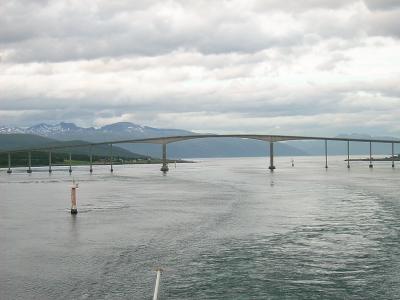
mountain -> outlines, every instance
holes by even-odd
[[[190,131],[177,129],[163,129],[140,125],[128,122],[120,122],[103,126],[99,128],[90,127],[88,128],[80,127],[72,123],[63,122],[53,125],[42,123],[27,128],[0,126],[0,134],[27,134],[39,136],[36,141],[39,144],[48,144],[49,140],[40,140],[39,137],[55,139],[61,141],[65,141],[82,140],[90,142],[99,142],[113,140],[133,139],[166,136],[183,135],[192,135],[196,133]],[[265,156],[269,155],[269,149],[264,141],[248,140],[231,138],[208,139],[181,141],[183,142],[173,143],[168,146],[168,156],[172,158],[217,157],[260,156]],[[324,141],[290,141],[283,143],[276,143],[276,154],[281,155],[324,155]],[[162,148],[158,145],[148,144],[121,144],[120,147],[129,151],[149,156],[155,156],[160,157]],[[347,152],[347,146],[346,142],[334,141],[328,141],[328,153],[332,155],[345,155]],[[350,147],[351,154],[356,155],[367,155],[369,152],[369,143],[351,142]],[[378,154],[391,154],[391,144],[373,144],[373,153]],[[392,137],[376,137],[352,133],[354,134],[341,134],[336,137],[352,138],[375,139],[397,139]],[[18,143],[29,143],[30,137],[25,141],[20,140]],[[396,149],[397,154],[400,149]]]
[[[70,132],[79,131],[79,127],[72,123],[67,123],[61,122],[61,123],[54,125],[50,125],[43,123],[38,124],[34,126],[27,128],[25,132],[28,133],[38,135],[51,136],[55,134],[66,133]]]
[[[60,141],[53,139],[36,135],[28,134],[23,134],[19,133],[17,134],[0,134],[0,152],[14,149],[37,148],[49,146],[66,146],[74,144],[84,144],[88,142],[80,140],[64,141]],[[136,153],[133,153],[121,147],[113,146],[113,156],[117,157],[128,158],[144,158],[144,156]],[[62,149],[56,150],[53,152],[69,153],[79,155],[89,155],[89,147],[78,147],[80,148],[65,149],[67,150]],[[108,145],[99,145],[92,148],[92,154],[95,156],[108,156],[110,153],[110,149]]]
[[[25,129],[17,127],[10,127],[4,126],[0,126],[0,134],[12,134],[25,133]]]
[[[114,140],[133,139],[167,136],[184,135],[192,135],[196,133],[190,131],[177,129],[163,129],[140,125],[128,122],[120,122],[103,126],[99,128],[90,127],[88,128],[80,127],[72,123],[62,122],[54,125],[42,123],[27,128],[0,126],[0,134],[29,134],[39,136],[37,140],[38,144],[48,143],[50,141],[44,140],[39,143],[39,137],[55,139],[61,141],[65,141],[82,140],[90,142],[98,142]],[[168,146],[168,156],[172,158],[217,157],[263,156],[269,155],[269,147],[262,141],[231,138],[205,138],[207,139],[191,140],[173,143]],[[324,141],[293,141],[276,143],[276,155],[324,155]],[[147,144],[119,144],[121,148],[137,153],[148,156],[161,157],[161,149],[160,145]],[[334,141],[328,141],[328,153],[331,155],[345,155],[347,152],[347,146],[346,142]],[[350,152],[354,155],[367,155],[369,152],[369,143],[350,142]],[[378,154],[391,154],[391,144],[373,144],[373,153]],[[392,137],[373,137],[368,135],[352,134],[341,134],[336,137],[342,137],[372,139],[397,139]],[[19,141],[19,143],[29,143],[29,137],[26,141]],[[397,154],[400,149],[396,149]]]
[[[93,142],[99,142],[116,140],[135,139],[165,136],[188,135],[197,134],[191,131],[176,129],[163,129],[145,126],[140,125],[128,122],[121,122],[108,125],[98,128],[85,128],[74,125],[76,124],[63,122],[55,125],[44,124],[40,124],[27,128],[15,128],[0,127],[0,132],[7,133],[28,133],[64,141],[69,141],[78,139]],[[207,139],[191,140],[173,143],[168,146],[168,157],[173,158],[214,157],[266,156],[269,155],[269,148],[266,142],[261,141],[232,138],[205,138]],[[161,149],[160,145],[148,144],[120,144],[119,146],[130,151],[148,156],[161,157]],[[276,154],[281,155],[306,155],[307,153],[285,143],[278,143],[276,149]]]
[[[178,135],[193,134],[193,132],[177,129],[162,129],[145,126],[140,125],[128,122],[119,122],[111,124],[101,127],[98,131],[105,133],[122,134],[133,134],[137,136],[149,137],[150,136],[159,136]]]
[[[31,134],[63,140],[80,139],[95,142],[104,141],[105,138],[119,140],[117,139],[132,138],[130,139],[175,135],[182,135],[193,134],[192,132],[184,130],[174,129],[162,129],[139,125],[128,122],[120,122],[108,125],[98,128],[91,127],[87,128],[77,126],[73,123],[62,122],[54,125],[42,123],[27,128],[0,126],[0,134],[7,134],[20,133]]]
[[[179,142],[168,145],[168,155],[172,158],[188,158],[211,157],[252,157],[269,156],[269,144],[263,141],[247,139],[229,138],[204,138],[200,139],[196,139]],[[285,143],[277,143],[274,150],[276,155],[287,156],[307,155],[307,153]],[[158,155],[162,154],[160,153],[161,147],[158,145],[132,144],[129,149],[136,152]]]

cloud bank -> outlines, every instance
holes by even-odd
[[[279,1],[275,0],[223,1],[152,1],[4,0],[0,6],[0,124],[29,125],[39,122],[72,121],[84,126],[99,126],[116,121],[129,121],[152,126],[181,128],[203,132],[239,132],[330,135],[345,132],[356,132],[400,136],[400,25],[400,2],[393,0]]]

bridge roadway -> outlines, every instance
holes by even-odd
[[[394,145],[400,143],[400,140],[374,139],[343,138],[339,137],[326,137],[304,136],[280,135],[243,134],[225,134],[221,135],[213,134],[198,134],[194,135],[169,136],[138,139],[119,140],[91,143],[86,143],[63,145],[48,145],[43,147],[27,148],[21,148],[4,151],[0,151],[0,154],[8,153],[8,168],[7,173],[12,173],[11,166],[11,154],[19,152],[28,152],[28,173],[32,173],[31,164],[31,151],[49,151],[49,172],[52,172],[51,165],[51,151],[63,149],[69,149],[83,147],[90,147],[90,173],[93,173],[92,160],[92,147],[100,145],[110,145],[110,160],[111,172],[113,172],[112,157],[112,146],[115,144],[138,143],[162,144],[163,159],[161,171],[168,172],[167,153],[167,144],[186,140],[206,138],[234,138],[259,140],[269,142],[270,148],[270,163],[269,168],[272,172],[275,168],[274,161],[274,142],[297,140],[319,140],[324,141],[325,147],[325,168],[328,168],[328,141],[342,141],[347,142],[347,167],[350,168],[350,142],[362,142],[369,143],[370,162],[369,167],[373,168],[372,159],[372,143],[382,143],[391,144],[392,148],[392,167],[394,167]],[[72,173],[71,158],[71,152],[68,160],[70,161],[69,172]]]

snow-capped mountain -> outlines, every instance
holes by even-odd
[[[21,133],[25,133],[25,129],[17,127],[10,127],[4,126],[0,126],[0,134],[12,134]]]
[[[154,137],[196,134],[190,131],[175,129],[165,129],[149,127],[128,122],[120,122],[111,124],[98,128],[90,127],[86,128],[77,126],[73,123],[62,122],[58,124],[48,124],[42,123],[27,128],[0,126],[0,134],[10,134],[21,133],[32,134],[48,138],[56,139],[61,141],[80,140],[91,142],[97,142],[146,138]],[[225,138],[223,139],[213,139],[191,140],[183,142],[171,144],[168,148],[168,154],[172,157],[205,157],[228,156],[262,156],[267,155],[266,143],[261,141]],[[291,141],[287,143],[280,143],[276,146],[278,155],[302,155],[306,154],[319,155],[325,154],[323,144],[319,141]],[[120,146],[134,152],[152,156],[159,156],[161,148],[157,145],[151,144],[124,144]],[[345,154],[347,148],[343,142],[329,142],[329,154]],[[351,150],[352,154],[367,154],[369,150],[369,145],[362,143],[351,143]],[[391,153],[390,145],[380,144],[374,145],[374,153]],[[352,134],[350,135],[342,134],[341,137],[365,138],[375,138],[367,135]]]
[[[103,126],[99,128],[89,127],[88,128],[80,127],[72,123],[63,122],[56,124],[48,124],[42,123],[27,128],[0,126],[0,134],[12,134],[21,133],[32,134],[48,138],[56,139],[61,141],[82,140],[89,142],[97,142],[146,138],[154,137],[196,134],[190,131],[175,129],[165,129],[149,127],[128,122],[120,122]],[[228,138],[221,139],[212,139],[190,140],[169,145],[167,154],[171,157],[183,158],[195,157],[242,156],[262,156],[267,155],[268,151],[265,142],[252,140],[244,140]],[[319,155],[324,155],[324,145],[319,141],[292,141],[285,143],[279,143],[276,150],[278,155],[302,155],[306,154]],[[121,147],[134,152],[152,156],[160,156],[160,146],[152,144],[121,144]],[[329,142],[329,154],[345,154],[347,148],[343,142]],[[367,154],[369,150],[369,145],[362,143],[351,143],[351,150],[352,154]],[[374,153],[391,153],[390,145],[380,144],[374,144]],[[367,135],[352,134],[348,135],[342,134],[341,137],[366,138],[375,138]],[[398,152],[397,147],[394,151]]]
[[[43,136],[49,136],[60,133],[67,132],[75,131],[85,129],[79,127],[72,123],[61,122],[61,123],[53,125],[42,123],[29,127],[24,128],[20,127],[16,127],[0,126],[0,134],[9,134],[18,133],[33,134]]]
[[[73,123],[69,123],[61,122],[61,123],[53,125],[42,123],[35,125],[26,129],[25,132],[26,133],[34,134],[44,136],[51,136],[55,134],[65,133],[66,132],[81,131],[85,129],[86,128],[81,128],[77,126]],[[91,128],[87,128],[86,130],[89,129],[93,129]]]
[[[163,129],[140,125],[128,122],[119,122],[107,125],[106,125],[98,129],[100,131],[104,133],[123,134],[123,135],[127,134],[131,134],[137,137],[154,137],[158,136],[177,135],[182,135],[195,134],[189,131],[177,129]]]
[[[148,127],[128,122],[121,122],[117,123],[106,125],[100,128],[102,131],[107,132],[122,132],[120,131],[127,132],[144,132]]]
[[[75,124],[62,122],[54,125],[41,123],[28,128],[16,128],[0,127],[0,133],[26,133],[59,140],[63,141],[78,140],[82,140],[90,142],[97,142],[145,138],[165,136],[185,135],[194,134],[193,132],[179,129],[165,129],[149,127],[127,122],[122,122],[111,124],[98,128],[91,127],[87,128],[76,126]],[[214,139],[191,140],[173,144],[168,147],[168,153],[169,157],[181,158],[198,157],[221,157],[225,156],[230,157],[251,155],[249,156],[263,156],[267,154],[267,149],[265,142],[253,140],[244,140],[228,138]],[[133,152],[156,157],[161,155],[161,149],[160,145],[150,144],[128,144],[120,144],[120,146]],[[305,152],[281,143],[277,148],[277,153],[284,155],[305,155]]]
[[[9,134],[22,133],[31,134],[63,140],[80,139],[84,139],[90,141],[100,141],[106,138],[112,139],[125,138],[142,138],[159,136],[192,134],[192,132],[183,130],[173,129],[162,129],[149,127],[127,122],[120,122],[103,126],[99,128],[90,127],[86,128],[77,126],[73,123],[62,122],[57,124],[51,124],[41,123],[27,128],[17,127],[0,126],[0,134]]]

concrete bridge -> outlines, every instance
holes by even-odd
[[[347,138],[329,137],[301,136],[277,135],[245,134],[226,134],[222,135],[208,134],[198,134],[194,135],[171,136],[137,139],[120,140],[91,143],[67,145],[60,145],[31,148],[23,148],[4,151],[0,151],[0,154],[8,153],[8,168],[7,173],[12,174],[12,162],[11,158],[13,153],[24,152],[28,154],[28,161],[27,172],[32,173],[31,154],[32,151],[47,151],[49,154],[49,172],[52,173],[52,162],[51,155],[53,150],[69,150],[74,148],[89,147],[90,165],[90,173],[93,173],[92,147],[100,145],[110,145],[110,171],[113,172],[112,157],[113,159],[112,147],[116,144],[141,143],[160,144],[162,147],[162,162],[161,171],[165,172],[169,171],[167,159],[167,144],[193,139],[212,138],[230,138],[251,139],[264,141],[268,143],[270,148],[270,162],[268,167],[272,172],[275,168],[274,161],[274,143],[283,141],[300,140],[319,140],[325,143],[325,168],[328,168],[328,141],[338,141],[347,142],[347,167],[350,168],[350,142],[360,142],[369,143],[369,167],[373,169],[372,158],[372,143],[378,143],[391,144],[392,167],[394,167],[394,145],[400,143],[400,140],[368,139]],[[72,173],[71,157],[71,153],[69,153],[69,172]]]

